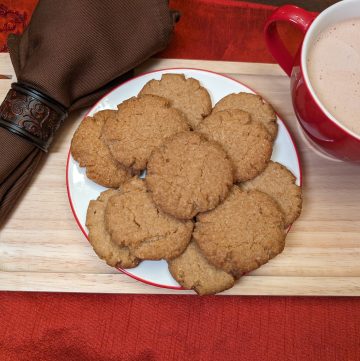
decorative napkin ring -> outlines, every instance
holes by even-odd
[[[63,121],[67,116],[67,112],[64,107],[47,96],[32,88],[24,84],[17,83],[13,83],[9,91],[0,107],[0,126],[24,138],[42,150],[46,152],[53,139],[55,133]]]

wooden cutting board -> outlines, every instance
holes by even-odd
[[[224,73],[249,85],[270,102],[292,131],[299,149],[303,168],[303,212],[288,235],[284,252],[264,266],[239,280],[236,286],[221,294],[226,295],[324,295],[349,296],[360,295],[360,166],[328,159],[310,147],[300,130],[292,108],[289,90],[289,80],[277,65],[265,64],[170,59],[166,60],[153,59],[141,67],[137,72],[173,67],[193,67]],[[70,209],[65,186],[65,167],[71,137],[82,118],[84,112],[72,115],[58,135],[36,177],[0,232],[0,290],[52,291],[71,292],[140,293],[173,294],[194,293],[190,291],[177,291],[153,287],[139,282],[107,266],[97,257],[77,226]],[[0,85],[0,99],[4,98],[15,76],[7,53],[0,55]]]

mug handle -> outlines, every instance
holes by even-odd
[[[279,36],[276,25],[278,21],[288,22],[300,30],[305,34],[307,30],[317,15],[318,14],[311,13],[299,7],[292,5],[284,5],[275,10],[266,22],[264,30],[266,43],[270,52],[278,63],[290,78],[294,62],[294,59],[284,45]]]

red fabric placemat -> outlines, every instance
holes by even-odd
[[[181,21],[177,24],[173,38],[167,50],[157,56],[167,58],[184,58],[233,61],[258,62],[275,62],[267,50],[265,44],[262,31],[264,23],[275,7],[271,6],[232,0],[170,0],[170,6],[180,11],[182,15]],[[0,51],[6,51],[6,39],[9,33],[21,33],[29,21],[37,0],[3,0],[0,4]],[[292,44],[290,50],[294,52],[300,39],[300,33],[285,24],[280,24],[280,33],[288,39],[287,43]]]
[[[360,360],[360,300],[356,298],[226,297],[115,295],[53,294],[45,293],[0,292],[0,361],[96,361],[220,360],[263,361],[356,361]],[[165,57],[268,62],[272,60],[265,47],[262,37],[262,26],[273,7],[226,0],[170,0],[172,7],[180,9],[183,15],[170,46],[161,56]],[[0,4],[0,31],[0,49],[4,44],[4,39],[12,25],[17,31],[22,31],[23,25],[20,20],[28,21],[36,0],[9,1]],[[292,37],[294,49],[299,35],[284,27],[283,34]],[[20,21],[11,23],[12,16]]]
[[[324,298],[237,297],[213,296],[209,297],[187,296],[48,294],[30,293],[0,293],[0,312],[1,316],[0,339],[0,360],[5,361],[133,361],[186,360],[209,361],[215,360],[224,361],[356,361],[360,360],[360,318],[358,299]]]
[[[275,61],[266,48],[263,33],[263,28],[266,20],[274,10],[275,6],[264,5],[246,2],[229,0],[170,0],[170,5],[182,13],[181,21],[177,24],[172,41],[168,47],[160,56],[166,58],[186,58],[212,60],[255,62],[265,62],[270,63]],[[284,23],[280,23],[279,30],[282,37],[287,38],[287,43],[291,45],[289,49],[293,53],[297,49],[301,36],[300,32]]]
[[[29,21],[33,10],[38,0],[6,0],[4,1],[0,1],[0,52],[7,51],[6,42],[7,37],[9,33],[21,33]]]

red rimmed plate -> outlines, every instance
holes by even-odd
[[[117,105],[132,96],[136,96],[145,84],[152,79],[160,79],[163,73],[183,73],[187,77],[192,77],[198,80],[209,92],[211,96],[213,105],[222,98],[228,94],[241,92],[256,93],[243,84],[231,78],[216,73],[198,69],[177,68],[160,70],[144,74],[132,79],[127,82],[122,84],[107,94],[86,114],[90,116],[99,111],[106,109],[116,109]],[[68,195],[70,203],[75,219],[86,238],[88,231],[85,225],[86,215],[88,204],[91,199],[96,199],[101,192],[106,189],[90,180],[86,177],[85,168],[81,168],[73,159],[69,152],[66,170],[66,178]],[[181,288],[178,283],[174,280],[168,270],[166,261],[143,261],[140,265],[132,269],[119,270],[136,279],[145,283],[160,287],[179,289]],[[272,160],[280,163],[284,165],[293,172],[297,179],[297,184],[301,185],[301,168],[297,150],[290,134],[283,121],[278,118],[279,131],[275,142],[272,156]]]

